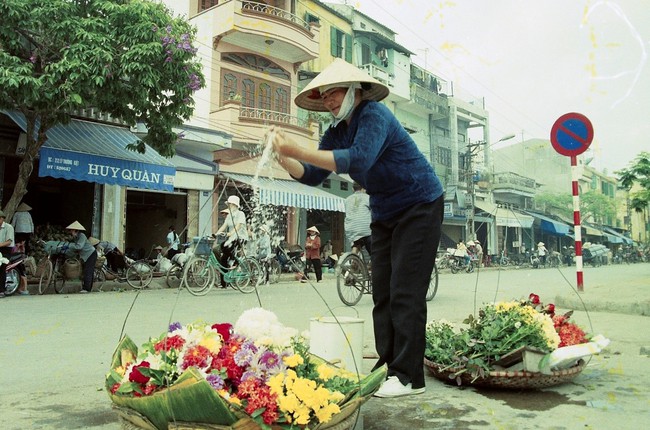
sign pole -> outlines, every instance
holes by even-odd
[[[579,173],[577,167],[577,156],[570,156],[571,163],[572,185],[573,204],[574,216],[575,249],[575,257],[577,281],[577,288],[580,293],[584,290],[583,269],[582,249],[581,226],[579,199],[579,185],[578,187]]]
[[[579,200],[579,185],[580,173],[577,164],[577,156],[587,150],[593,139],[594,134],[593,127],[588,118],[581,114],[573,112],[562,115],[553,125],[550,138],[553,147],[559,154],[570,157],[572,181],[572,188],[574,219],[575,249],[575,255],[577,282],[577,289],[580,293],[584,290],[583,269],[582,245],[580,211]]]

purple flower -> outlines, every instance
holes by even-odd
[[[279,356],[275,352],[267,350],[262,353],[259,359],[259,364],[260,362],[261,367],[268,371],[269,370],[278,367],[282,362]]]
[[[169,325],[169,330],[168,330],[170,333],[176,330],[178,330],[182,328],[182,326],[180,322],[175,322]]]
[[[235,352],[234,358],[235,364],[242,367],[247,366],[250,364],[254,356],[257,351],[257,347],[251,342],[248,341],[243,343],[239,351]]]
[[[225,384],[223,379],[220,375],[212,373],[206,376],[206,379],[209,384],[216,390],[223,389]]]

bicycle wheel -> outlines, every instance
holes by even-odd
[[[94,270],[93,275],[93,286],[97,288],[99,290],[97,291],[102,291],[103,286],[106,279],[105,271],[101,268],[97,268],[97,266]]]
[[[166,285],[170,288],[175,288],[175,289],[179,288],[181,284],[182,274],[182,269],[179,265],[173,264],[167,272],[166,277]]]
[[[37,269],[40,273],[38,293],[41,295],[45,293],[50,286],[52,280],[53,270],[53,266],[51,260],[46,257],[40,260]]]
[[[244,259],[240,260],[237,266],[231,274],[234,286],[241,292],[246,294],[251,293],[255,290],[263,278],[263,271],[257,260],[251,257],[245,257]]]
[[[274,258],[272,258],[268,264],[267,269],[269,272],[269,283],[278,283],[280,278],[281,272],[281,268],[280,264],[278,260]]]
[[[355,254],[346,254],[341,258],[336,267],[337,287],[338,294],[342,302],[349,306],[354,306],[359,302],[365,290],[365,286],[368,281],[368,273],[363,260]]]
[[[199,296],[205,295],[213,287],[215,277],[214,270],[206,258],[200,257],[196,257],[189,261],[185,264],[181,281],[181,286],[184,286],[192,295]]]
[[[434,266],[431,277],[429,287],[427,291],[426,297],[426,301],[431,301],[435,296],[437,292],[438,286],[438,270],[436,266],[434,264]]]
[[[52,275],[54,287],[56,293],[62,293],[65,286],[66,280],[67,280],[63,272],[62,265],[63,267],[64,260],[60,258],[57,258],[53,266],[53,275]]]
[[[141,289],[146,287],[150,284],[153,277],[153,268],[143,261],[136,261],[127,269],[126,276],[126,281],[132,288],[137,289]]]

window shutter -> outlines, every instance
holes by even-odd
[[[330,44],[331,54],[332,56],[337,57],[337,50],[338,52],[337,45],[338,47],[337,29],[334,27],[330,27]]]
[[[352,36],[348,34],[345,34],[345,60],[351,63],[352,63]]]

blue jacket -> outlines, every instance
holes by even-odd
[[[417,147],[414,141],[386,106],[374,101],[363,101],[353,112],[349,126],[344,120],[335,127],[331,127],[324,133],[318,149],[333,150],[337,173],[347,173],[369,193],[373,221],[382,221],[390,219],[416,204],[432,202],[443,194],[443,188],[431,165]],[[303,162],[305,173],[299,181],[309,185],[318,185],[329,175],[329,171]]]

